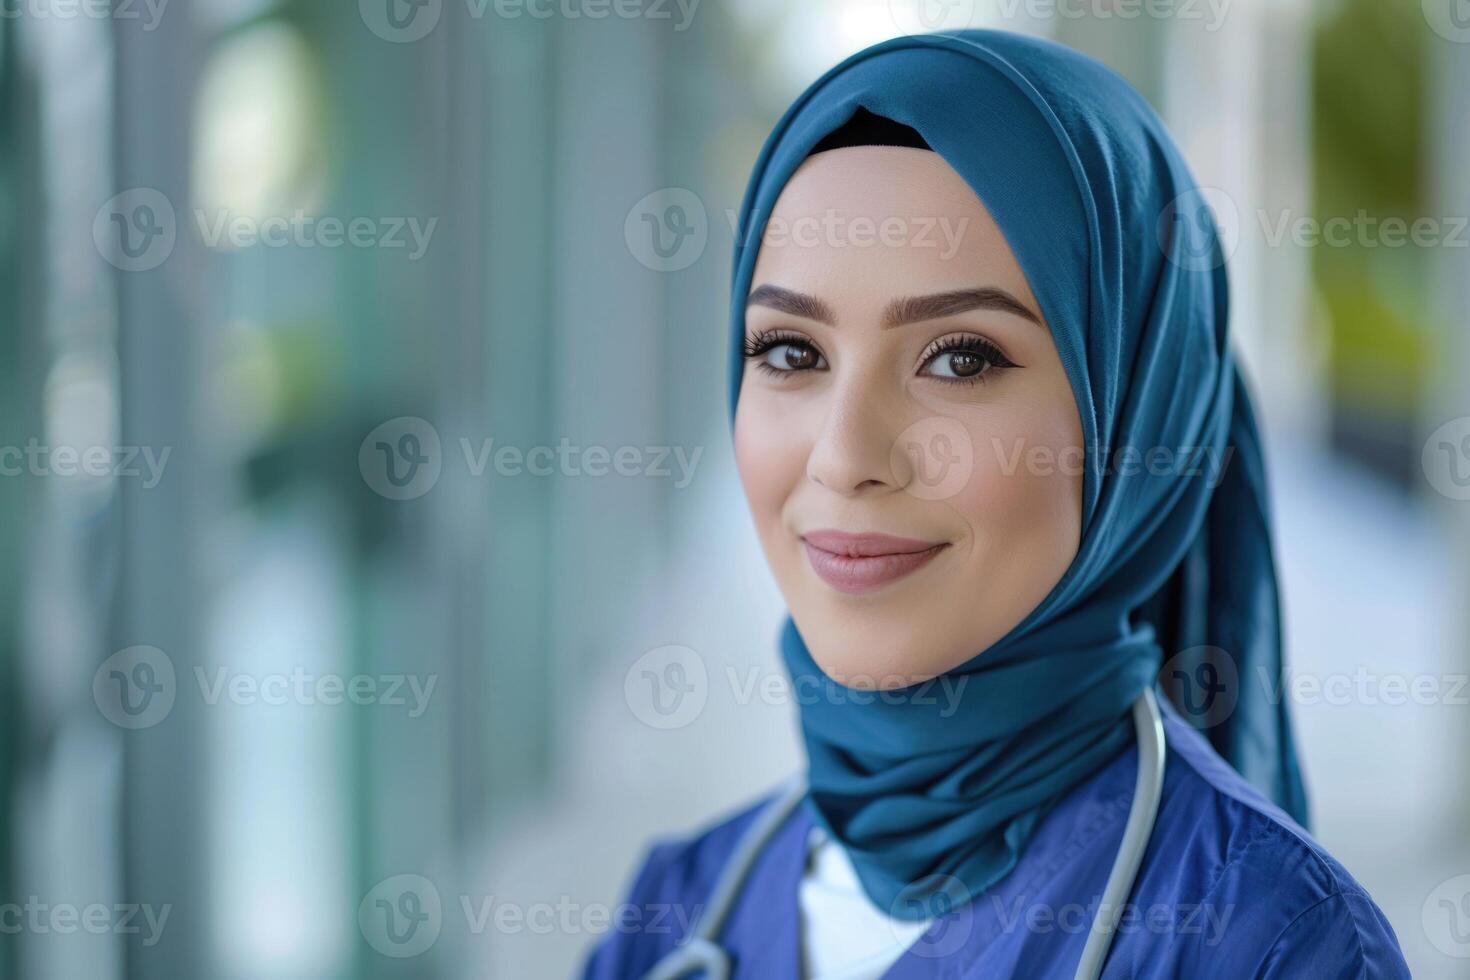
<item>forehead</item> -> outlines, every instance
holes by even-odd
[[[761,239],[751,287],[771,283],[820,295],[841,313],[888,302],[895,294],[997,285],[1034,304],[1026,279],[997,224],[971,187],[940,155],[932,151],[905,147],[863,146],[824,151],[806,159],[783,187]]]

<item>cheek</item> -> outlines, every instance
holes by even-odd
[[[974,449],[974,467],[971,479],[951,503],[973,533],[973,566],[992,576],[1003,574],[1028,594],[1048,591],[1074,558],[1080,538],[1083,468],[1080,427],[1063,413],[1020,407],[997,414],[970,428]]]
[[[736,462],[746,497],[760,533],[764,538],[779,525],[785,503],[804,474],[807,457],[799,431],[794,426],[782,424],[782,414],[776,401],[752,386],[746,386],[737,407],[734,441]]]

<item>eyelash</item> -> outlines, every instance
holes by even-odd
[[[984,337],[967,333],[956,333],[937,339],[926,348],[920,359],[921,368],[942,356],[957,353],[971,354],[984,360],[987,366],[973,376],[966,377],[926,376],[945,384],[974,385],[982,382],[998,371],[1019,366],[1009,359],[1001,349]],[[743,345],[744,358],[753,361],[757,368],[775,376],[787,376],[809,371],[814,368],[776,368],[760,358],[773,349],[783,346],[806,348],[822,356],[809,339],[788,330],[775,329],[759,332],[745,338]]]

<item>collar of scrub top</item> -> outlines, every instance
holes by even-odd
[[[1122,78],[1090,58],[1048,41],[997,31],[894,38],[855,54],[823,75],[783,114],[758,157],[740,210],[730,308],[730,407],[732,428],[743,371],[744,310],[764,225],[791,173],[827,137],[863,111],[913,129],[970,184],[1004,233],[1046,317],[1075,396],[1085,439],[1082,536],[1077,556],[1050,594],[1008,635],[941,679],[965,684],[952,705],[929,698],[853,700],[817,667],[791,617],[785,620],[780,645],[788,671],[805,692],[799,714],[808,758],[808,805],[817,821],[846,848],[869,898],[896,917],[921,919],[980,894],[1010,871],[1045,811],[1130,739],[1129,708],[1159,677],[1185,716],[1201,726],[1227,761],[1301,822],[1306,809],[1284,701],[1271,695],[1282,670],[1277,598],[1262,454],[1248,394],[1227,342],[1228,297],[1224,246],[1204,195],[1156,114]],[[1129,455],[1156,448],[1190,456],[1186,465],[1160,470]],[[1200,458],[1229,461],[1218,473],[1194,469]]]

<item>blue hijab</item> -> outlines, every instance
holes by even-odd
[[[741,207],[732,281],[730,407],[732,427],[742,379],[745,307],[762,231],[785,182],[814,147],[861,109],[912,128],[968,182],[1000,225],[1045,315],[1075,395],[1086,443],[1080,552],[1050,594],[1012,632],[944,677],[958,704],[939,696],[852,698],[820,671],[789,616],[781,637],[783,658],[801,697],[800,721],[809,761],[809,804],[818,822],[844,846],[870,899],[900,918],[926,918],[986,890],[1011,870],[1046,810],[1125,747],[1132,737],[1128,706],[1160,679],[1227,761],[1300,822],[1307,809],[1279,683],[1282,671],[1279,611],[1261,447],[1247,392],[1226,340],[1228,298],[1224,256],[1206,202],[1157,115],[1126,81],[1097,62],[1052,42],[987,29],[890,39],[849,57],[814,82],[783,115],[759,155]],[[1173,454],[1174,466],[1147,455],[1154,446]],[[1228,460],[1223,468],[1178,464]]]

